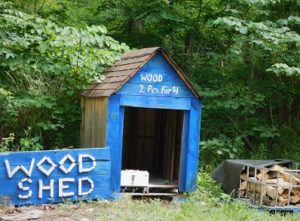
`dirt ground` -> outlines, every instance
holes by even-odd
[[[0,213],[0,220],[7,221],[35,220],[40,221],[71,221],[81,221],[102,220],[100,216],[99,216],[101,209],[106,207],[105,204],[111,204],[104,202],[100,203],[96,202],[90,203],[76,202],[78,203],[63,203],[51,205],[28,206],[16,207],[7,207],[1,208]]]
[[[103,201],[77,202],[68,202],[56,204],[49,204],[34,206],[23,206],[19,207],[7,206],[0,207],[0,220],[7,221],[22,221],[26,220],[49,221],[86,221],[103,220],[107,221],[128,220],[136,219],[141,220],[148,220],[148,215],[157,212],[161,209],[166,209],[168,208],[177,209],[179,205],[175,205],[178,203],[172,203],[169,201],[151,201],[151,203],[147,200],[133,200],[130,198],[123,198],[122,200],[110,201],[101,200]]]

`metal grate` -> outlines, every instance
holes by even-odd
[[[256,206],[277,207],[295,207],[300,208],[300,183],[297,181],[300,180],[300,163],[294,163],[288,168],[280,167],[279,169],[275,167],[268,168],[256,166],[246,166],[241,174],[240,178],[240,182],[238,194],[238,199],[247,201],[251,204]],[[294,200],[299,198],[299,200],[297,201]]]

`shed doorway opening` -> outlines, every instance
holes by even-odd
[[[178,110],[157,109],[143,108],[125,107],[124,116],[123,144],[122,153],[122,170],[130,169],[137,170],[144,170],[149,172],[149,185],[168,185],[172,184],[178,187],[179,183],[182,146],[182,138],[184,111]]]

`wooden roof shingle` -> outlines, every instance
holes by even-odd
[[[88,97],[96,97],[109,96],[115,93],[130,79],[134,76],[136,72],[154,56],[156,52],[161,51],[164,56],[167,60],[170,63],[189,89],[190,89],[197,98],[201,98],[197,92],[193,87],[189,81],[186,76],[176,65],[162,48],[156,47],[151,48],[145,48],[137,50],[130,51],[123,54],[120,60],[116,62],[113,66],[105,71],[104,74],[105,77],[103,81],[99,83],[94,83],[89,86],[86,90],[81,93],[81,96]]]

